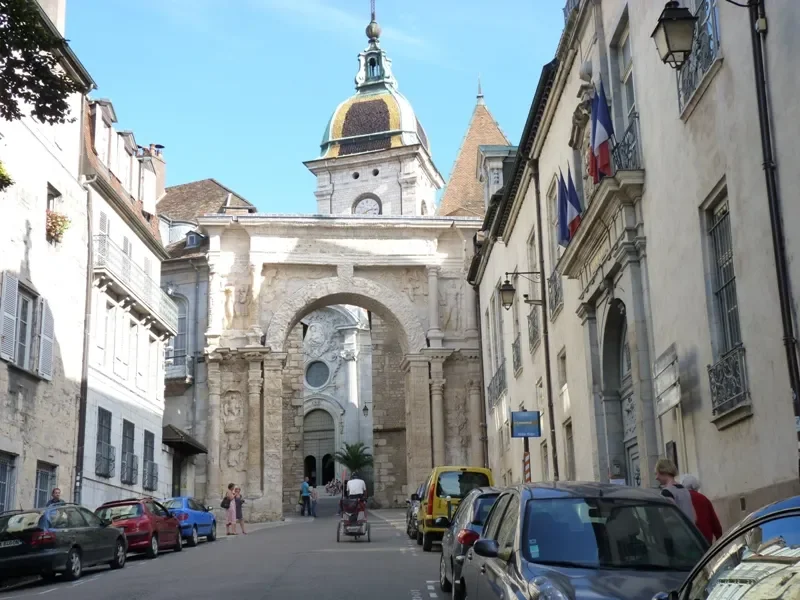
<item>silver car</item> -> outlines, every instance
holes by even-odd
[[[669,500],[651,490],[596,483],[559,482],[528,484],[505,490],[495,503],[488,517],[481,537],[469,551],[454,596],[487,600],[505,598],[534,598],[544,600],[638,600],[652,598],[656,593],[677,588],[707,550],[708,543],[693,523]]]

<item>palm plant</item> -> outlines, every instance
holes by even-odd
[[[352,444],[344,443],[343,449],[337,451],[329,460],[334,460],[338,462],[348,469],[349,473],[352,473],[373,465],[373,457],[365,444],[361,442]]]

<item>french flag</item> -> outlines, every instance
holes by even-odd
[[[564,247],[567,247],[571,238],[568,217],[569,212],[568,205],[568,188],[566,183],[560,170],[559,175],[557,201],[558,223],[558,244]]]
[[[566,221],[569,233],[569,239],[572,239],[581,223],[582,209],[580,199],[577,193],[571,173],[571,168],[568,168],[568,179],[566,201]]]
[[[614,135],[614,131],[603,83],[601,78],[599,91],[595,95],[592,101],[591,119],[592,131],[591,129],[589,171],[595,184],[599,183],[602,178],[611,176],[611,154],[610,150],[611,140]]]

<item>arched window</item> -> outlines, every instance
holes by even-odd
[[[188,303],[185,298],[179,297],[173,297],[178,309],[177,335],[170,340],[166,350],[166,359],[172,361],[172,365],[177,366],[182,366],[186,364],[186,359],[188,352]]]

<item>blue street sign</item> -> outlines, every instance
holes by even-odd
[[[541,437],[540,415],[540,411],[520,411],[511,413],[511,434],[514,438],[537,437]]]

